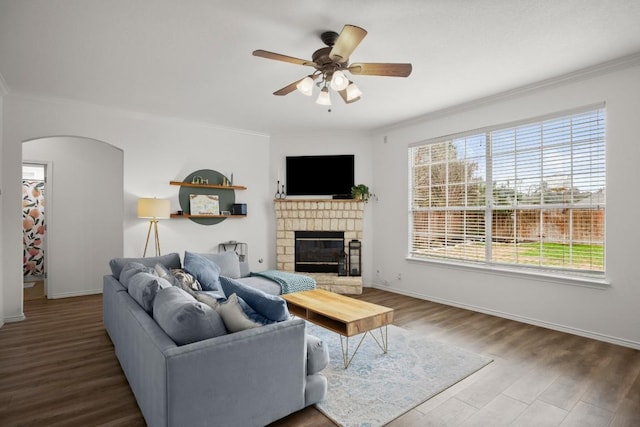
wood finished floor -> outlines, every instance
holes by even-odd
[[[40,280],[39,281],[28,283],[28,287],[23,287],[23,297],[25,301],[27,300],[40,299],[45,298],[44,281]]]
[[[480,371],[426,402],[389,424],[393,427],[412,426],[640,426],[640,352],[631,349],[379,290],[369,288],[358,298],[395,308],[395,325],[423,333],[427,337],[490,356],[496,360]],[[7,324],[0,329],[0,426],[144,426],[144,421],[117,361],[111,343],[102,326],[101,295],[53,300],[42,299],[25,301],[26,321]],[[311,406],[270,426],[333,426],[328,419]]]

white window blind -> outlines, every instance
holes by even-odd
[[[509,126],[497,127],[422,143],[409,148],[410,254],[413,258],[437,259],[570,272],[602,274],[604,269],[605,159],[605,110],[600,108]]]

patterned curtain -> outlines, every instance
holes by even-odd
[[[44,214],[45,210],[44,191],[44,182],[38,181],[23,180],[22,193],[23,237],[23,271],[25,277],[34,276],[44,276],[45,268],[43,242],[46,228]]]

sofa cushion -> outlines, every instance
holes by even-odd
[[[239,264],[240,272],[240,277],[242,278],[249,277],[251,272],[250,271],[250,267],[249,263],[245,261],[241,261]]]
[[[243,284],[236,280],[221,276],[220,281],[222,288],[227,295],[234,293],[240,297],[256,311],[268,319],[275,321],[282,321],[286,320],[290,317],[287,306],[286,301],[280,297],[275,295],[271,295]]]
[[[151,313],[153,309],[153,302],[158,292],[162,289],[173,286],[168,281],[152,273],[141,271],[131,277],[128,287],[128,292],[131,296],[147,313]]]
[[[241,271],[239,257],[237,253],[230,251],[218,253],[203,253],[199,254],[212,261],[219,267],[219,275],[236,279],[241,277]]]
[[[162,290],[157,294],[153,304],[153,317],[166,334],[178,345],[182,345],[227,334],[224,323],[218,313],[210,307],[198,301],[185,291],[175,286],[171,286]]]
[[[112,273],[119,280],[121,272],[125,265],[131,262],[135,262],[140,263],[148,267],[152,267],[157,263],[162,264],[169,268],[181,268],[180,257],[178,253],[170,253],[162,256],[142,258],[115,258],[109,261],[109,265]]]
[[[125,288],[129,288],[129,283],[132,277],[137,274],[141,272],[145,272],[150,273],[155,270],[142,264],[137,262],[128,262],[122,269],[120,275],[119,281]]]
[[[260,323],[250,320],[241,307],[236,294],[232,294],[226,301],[219,303],[217,310],[223,320],[226,327],[229,332],[238,332],[243,330],[262,326]]]
[[[253,275],[248,277],[244,277],[238,280],[241,283],[255,289],[258,289],[268,294],[275,295],[281,295],[282,292],[280,284],[274,281],[261,276]]]
[[[187,251],[185,251],[184,264],[184,270],[193,275],[200,283],[203,290],[214,291],[221,290],[219,276],[220,269],[216,263],[205,257],[199,254]]]

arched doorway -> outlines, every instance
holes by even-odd
[[[122,254],[123,242],[123,151],[105,142],[83,137],[56,136],[33,139],[23,143],[23,162],[47,162],[50,180],[47,184],[47,220],[45,252],[47,268],[47,297],[54,298],[91,294],[101,292],[102,278],[109,260]]]

